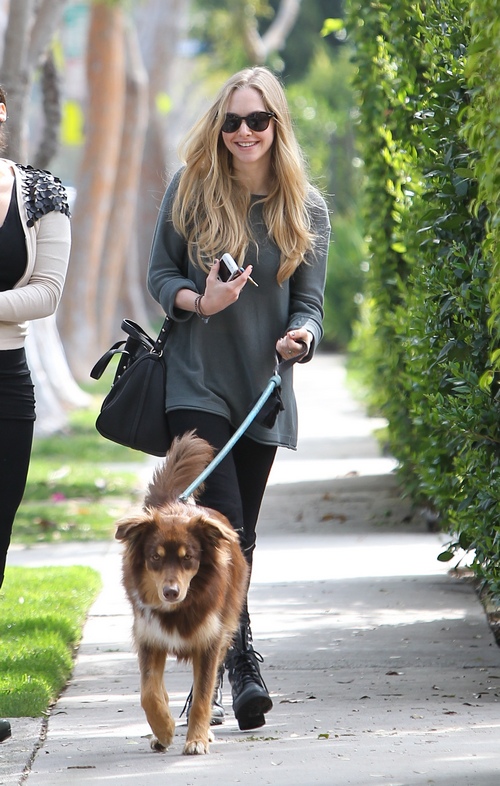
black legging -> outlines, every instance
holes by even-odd
[[[4,575],[7,553],[10,541],[14,519],[24,493],[30,459],[34,426],[34,420],[5,420],[0,418],[0,587],[2,586]]]
[[[243,435],[228,454],[209,476],[205,483],[205,488],[199,498],[200,504],[214,509],[224,514],[238,533],[241,545],[250,568],[256,539],[256,527],[259,513],[268,478],[276,453],[276,446],[258,443]],[[172,436],[179,436],[190,430],[195,429],[198,436],[208,441],[217,451],[223,448],[232,436],[235,430],[224,417],[196,410],[175,410],[168,413],[168,424]]]
[[[24,493],[29,465],[34,428],[35,412],[34,390],[24,348],[0,351],[0,587],[3,582],[6,558],[11,536],[14,519]]]

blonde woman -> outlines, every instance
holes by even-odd
[[[194,429],[218,450],[226,444],[266,385],[275,368],[276,353],[287,360],[300,354],[305,343],[307,353],[301,362],[309,362],[322,336],[323,297],[330,226],[325,201],[307,180],[302,154],[295,137],[284,91],[278,79],[266,68],[256,67],[238,72],[225,83],[212,105],[187,136],[183,149],[184,167],[173,177],[162,202],[154,236],[148,275],[149,291],[175,323],[167,345],[168,377],[166,395],[167,417],[172,436]],[[256,540],[256,525],[263,496],[278,445],[295,449],[297,441],[297,417],[291,368],[282,375],[283,408],[271,428],[255,421],[208,479],[200,503],[223,512],[237,531],[250,568]],[[235,716],[242,730],[261,727],[273,703],[260,672],[261,656],[253,649],[248,608],[244,609],[240,629],[226,660]],[[221,281],[221,256],[229,252],[243,271],[233,280]],[[221,683],[213,703],[212,724],[223,723]]]

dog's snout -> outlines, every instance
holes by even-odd
[[[170,584],[168,585],[164,585],[163,590],[163,595],[166,601],[170,602],[174,602],[178,600],[180,595],[180,590],[178,584]]]

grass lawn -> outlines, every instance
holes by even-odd
[[[51,702],[57,698],[72,672],[74,651],[80,640],[82,627],[89,609],[101,585],[101,580],[98,572],[86,567],[31,568],[9,567],[6,572],[4,584],[0,592],[0,717],[38,717],[46,712]]]
[[[143,497],[137,478],[137,467],[147,459],[143,454],[118,445],[102,438],[94,428],[100,400],[97,396],[95,406],[88,410],[72,413],[66,433],[35,439],[25,495],[14,524],[12,542],[26,544],[41,542],[97,540],[113,538],[114,522]]]
[[[114,522],[139,502],[142,495],[137,478],[137,468],[147,460],[144,455],[107,441],[98,434],[94,426],[102,394],[110,387],[109,379],[88,387],[95,397],[94,406],[88,410],[73,413],[65,433],[35,440],[25,496],[14,523],[12,543],[29,545],[40,542],[73,541],[111,539],[114,533]],[[100,587],[100,575],[87,567],[22,568],[8,566],[3,587],[0,591],[0,717],[39,717],[57,697],[71,675],[74,655],[88,610]]]

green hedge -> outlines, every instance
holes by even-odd
[[[365,317],[353,349],[353,363],[364,370],[373,405],[389,419],[389,447],[401,464],[401,477],[417,501],[432,506],[453,538],[442,559],[452,558],[459,547],[474,550],[474,570],[500,598],[500,525],[498,521],[500,420],[496,327],[500,310],[500,294],[497,282],[500,157],[500,57],[498,53],[499,1],[431,0],[425,4],[399,0],[390,4],[349,0],[347,23],[357,69],[355,83],[361,112],[358,139],[365,164],[364,226],[368,239],[370,266]]]

